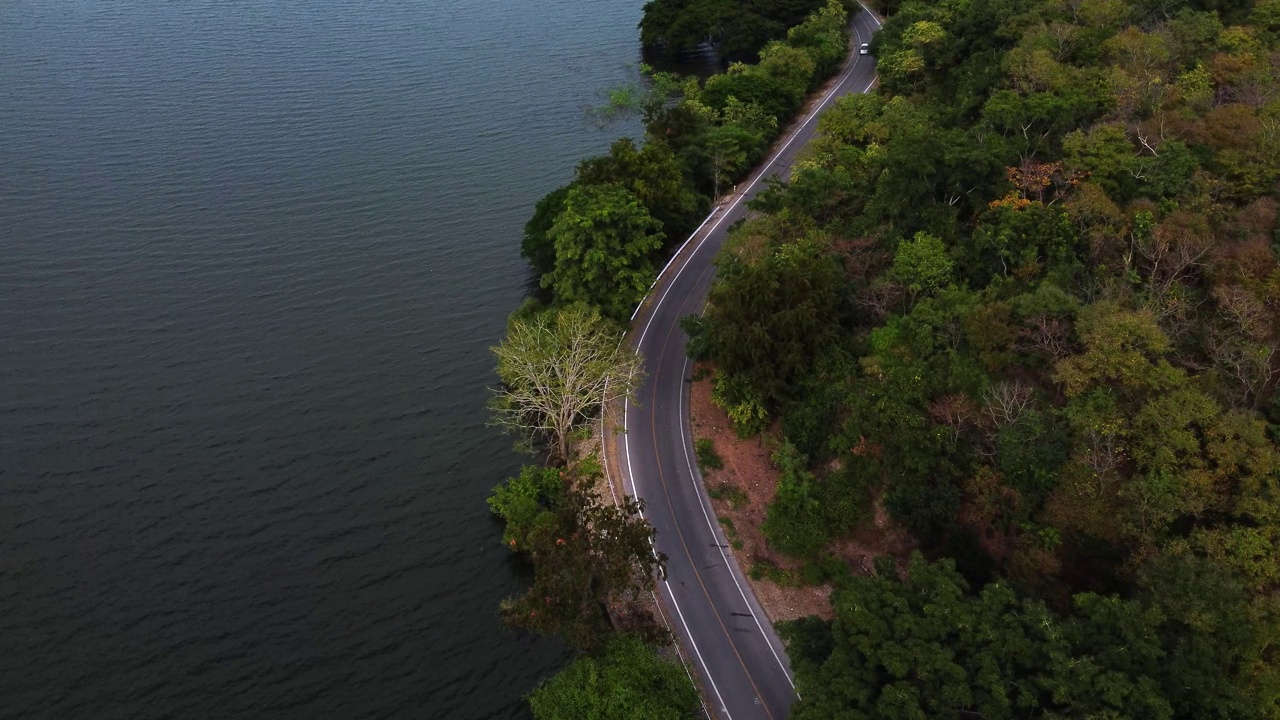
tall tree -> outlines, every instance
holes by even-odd
[[[704,42],[714,43],[723,56],[738,59],[749,59],[769,40],[781,38],[788,29],[822,6],[824,0],[744,0],[740,2],[725,2],[721,0],[651,0],[645,4],[643,17],[639,25],[642,44],[649,48],[659,48],[671,55],[694,51]]]
[[[797,689],[802,698],[793,711],[794,720],[824,720],[837,718],[938,719],[1033,717],[1044,712],[1048,694],[1039,677],[1067,652],[1056,617],[1041,604],[1019,600],[1007,586],[991,585],[973,597],[951,562],[927,563],[917,553],[900,581],[891,563],[879,562],[875,578],[855,578],[831,596],[836,617],[831,627],[830,654],[824,658],[802,658],[798,664]]]
[[[724,373],[740,376],[774,408],[787,394],[787,389],[804,375],[819,350],[831,342],[839,328],[842,276],[833,258],[823,254],[815,242],[797,241],[759,251],[745,246],[718,259],[719,277],[710,293],[705,325],[712,356]]]
[[[525,594],[504,601],[500,610],[510,625],[541,633],[558,635],[580,650],[599,653],[609,641],[613,628],[610,609],[618,611],[629,627],[650,641],[668,640],[643,602],[664,568],[665,558],[652,550],[653,528],[641,517],[642,504],[627,496],[619,506],[603,500],[596,485],[600,482],[599,464],[589,459],[567,470],[548,468],[526,468],[521,475],[496,488],[488,503],[492,511],[508,523],[504,538],[507,546],[534,562],[534,585]]]
[[[900,241],[894,256],[891,272],[892,277],[906,289],[911,303],[920,295],[933,293],[945,286],[950,281],[953,263],[948,255],[946,247],[940,239],[922,232],[916,234],[912,239]]]
[[[713,197],[720,198],[722,180],[735,177],[746,167],[749,149],[758,141],[759,137],[741,128],[731,125],[724,125],[711,128],[707,131],[705,143],[713,182]]]
[[[1237,583],[1205,562],[1184,558],[1165,558],[1151,565],[1140,577],[1141,594],[1134,599],[1077,594],[1072,614],[1062,617],[1039,602],[1019,598],[1012,588],[994,582],[973,595],[950,561],[929,564],[915,554],[901,579],[891,562],[877,562],[875,578],[851,578],[831,595],[836,619],[827,627],[810,622],[785,629],[797,668],[797,689],[802,698],[791,713],[794,720],[943,718],[957,720],[979,716],[991,720],[1016,718],[1150,720],[1274,717],[1278,687],[1274,661],[1274,603],[1250,601]]]
[[[583,185],[619,185],[632,193],[657,221],[669,241],[676,241],[692,228],[700,207],[700,200],[687,183],[674,153],[668,144],[660,138],[649,139],[639,149],[631,139],[623,138],[613,142],[608,155],[588,159],[579,164],[576,181]]]
[[[534,272],[540,277],[549,273],[556,267],[556,253],[554,241],[549,237],[549,232],[564,207],[565,201],[572,186],[567,184],[549,193],[537,202],[533,216],[525,225],[521,248],[521,255],[526,258]]]
[[[701,705],[697,694],[684,669],[677,663],[659,656],[655,651],[633,636],[621,636],[611,641],[601,656],[580,656],[565,670],[536,689],[528,698],[536,720],[690,720],[700,716]]]
[[[638,355],[621,345],[618,331],[594,311],[580,306],[570,306],[524,318],[516,317],[510,321],[505,341],[492,349],[498,360],[497,372],[501,382],[490,404],[495,423],[518,435],[525,446],[531,449],[542,442],[549,442],[555,457],[564,463],[570,459],[569,436],[574,428],[600,410],[604,404],[633,393],[641,377],[641,361]]]
[[[546,235],[554,242],[556,255],[555,268],[541,279],[542,286],[553,290],[557,302],[564,304],[581,302],[600,308],[603,314],[618,321],[624,321],[644,296],[656,275],[652,257],[662,244],[661,224],[652,217],[634,194],[617,184],[574,186],[565,198],[564,207]]]

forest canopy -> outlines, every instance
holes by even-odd
[[[645,4],[642,20],[639,25],[642,43],[647,47],[658,47],[670,54],[694,51],[703,43],[712,43],[721,55],[733,59],[752,59],[767,42],[785,37],[787,30],[824,5],[823,0],[650,0]]]
[[[602,490],[602,466],[589,450],[591,433],[611,401],[631,393],[643,375],[638,358],[621,340],[629,316],[650,289],[659,268],[724,191],[751,169],[809,94],[841,66],[849,41],[848,13],[839,0],[803,0],[786,10],[783,3],[759,2],[752,7],[779,13],[768,19],[740,17],[745,23],[766,22],[766,31],[749,51],[756,64],[735,63],[704,81],[646,69],[646,88],[634,94],[646,128],[643,139],[619,138],[606,154],[581,161],[572,182],[543,196],[526,226],[521,248],[542,290],[511,315],[505,340],[495,348],[499,386],[493,390],[493,421],[519,437],[519,448],[545,455],[551,467],[528,466],[492,491],[489,508],[505,525],[503,543],[532,566],[531,588],[501,603],[501,615],[510,627],[557,636],[580,652],[570,665],[526,696],[538,720],[679,719],[700,716],[701,704],[690,673],[669,649],[672,637],[653,614],[654,582],[663,574],[664,558],[652,547],[653,531],[641,514],[642,502]]]
[[[720,255],[706,314],[688,322],[691,351],[716,367],[715,397],[744,434],[771,433],[781,478],[762,530],[772,547],[816,565],[880,503],[915,539],[923,555],[909,564],[842,581],[833,596],[834,623],[804,622],[792,628],[792,652],[802,657],[797,718],[958,717],[1280,718],[1280,455],[1276,443],[1280,412],[1280,268],[1276,261],[1280,192],[1280,0],[1201,2],[1090,0],[897,1],[871,46],[882,80],[877,92],[841,98],[827,114],[788,183],[776,182],[752,204],[758,216],[735,229]]]
[[[779,38],[761,44],[756,64],[736,63],[704,80],[648,70],[646,89],[638,102],[646,133],[641,142],[625,137],[614,142],[607,155],[582,160],[572,182],[551,192],[538,202],[533,216],[526,225],[521,249],[544,291],[539,299],[550,307],[581,303],[622,324],[644,296],[671,252],[687,237],[712,203],[761,160],[778,133],[800,108],[806,96],[840,67],[849,47],[849,12],[839,0],[805,4],[810,10],[783,17]]]

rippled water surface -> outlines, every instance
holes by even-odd
[[[496,602],[520,586],[482,501],[490,487],[520,463],[508,440],[484,424],[491,346],[523,293],[526,272],[518,254],[519,231],[537,197],[569,178],[575,160],[604,149],[621,128],[592,129],[582,111],[635,62],[640,0],[263,0],[6,0],[0,3],[0,716],[18,718],[287,717],[524,718],[520,696],[564,661],[561,647],[506,633],[495,618]]]

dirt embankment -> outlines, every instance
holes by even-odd
[[[801,586],[777,582],[752,571],[753,567],[777,567],[785,573],[800,570],[801,563],[782,555],[769,547],[760,530],[768,503],[774,495],[778,474],[771,461],[770,439],[760,437],[741,439],[735,433],[725,412],[713,403],[711,373],[699,368],[691,389],[690,419],[694,440],[710,439],[723,463],[722,469],[704,469],[704,480],[712,499],[712,505],[731,544],[732,550],[771,621],[776,622],[811,615],[830,619],[829,586]],[[859,529],[852,537],[837,544],[832,550],[850,563],[856,573],[868,574],[875,556],[890,555],[902,562],[914,545],[908,533],[892,523],[881,505],[877,501],[873,522]]]

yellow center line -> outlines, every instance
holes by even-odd
[[[659,478],[664,490],[663,494],[672,517],[681,548],[686,556],[701,589],[713,611],[717,608],[702,578],[698,563],[694,561],[679,523],[669,494],[666,490],[667,485],[657,444],[656,417],[658,374],[653,376],[653,391],[651,399],[651,432]],[[767,702],[755,682],[719,613],[713,612],[719,625],[754,691],[760,705],[770,720],[774,719]],[[667,332],[658,359],[664,357],[670,340],[674,333],[674,327]],[[709,263],[695,283],[695,288],[711,272],[714,266]],[[687,297],[677,314],[683,313],[689,301]],[[683,403],[683,392],[679,395]]]

